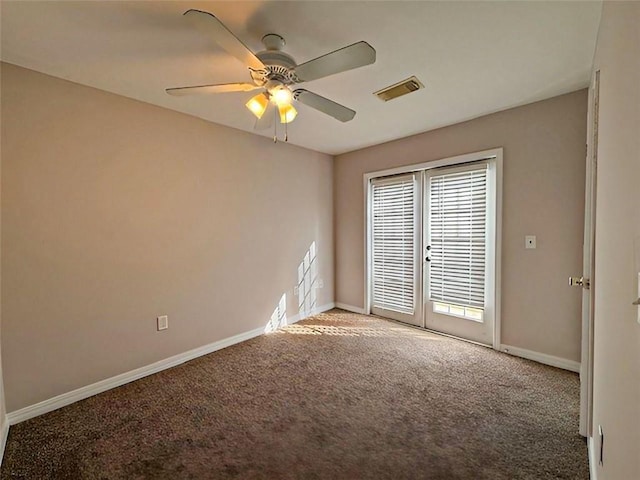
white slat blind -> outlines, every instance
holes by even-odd
[[[372,184],[372,266],[373,280],[372,307],[410,314],[414,314],[415,296],[415,263],[416,197],[417,193],[415,176],[411,175],[396,178],[375,180]]]
[[[464,306],[484,308],[485,286],[487,195],[487,168],[485,164],[482,168],[434,175],[429,178],[429,198],[431,211],[429,225],[430,258],[429,291],[430,300],[439,301]]]

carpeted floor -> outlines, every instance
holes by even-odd
[[[579,380],[575,374],[380,319],[335,310],[223,350],[11,427],[0,478],[59,479],[490,479],[589,479],[586,445],[578,433]]]

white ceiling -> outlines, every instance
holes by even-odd
[[[206,119],[253,133],[254,117],[243,105],[254,94],[245,92],[193,97],[169,97],[163,90],[170,87],[250,80],[247,69],[194,28],[181,14],[190,7],[212,12],[253,51],[262,51],[261,36],[274,31],[287,39],[285,50],[300,63],[363,39],[377,50],[376,64],[304,84],[305,88],[357,110],[355,120],[344,124],[300,104],[298,118],[289,127],[289,143],[336,155],[576,90],[588,85],[602,2],[524,2],[292,1],[217,2],[213,1],[155,1],[1,2],[1,60],[27,68]],[[427,88],[387,103],[382,102],[371,93],[415,74]],[[260,134],[273,136],[272,130]]]

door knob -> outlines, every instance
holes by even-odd
[[[590,280],[584,277],[569,277],[569,285],[572,286],[580,286],[586,289],[590,289]]]

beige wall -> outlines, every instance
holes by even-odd
[[[2,64],[2,119],[3,188],[2,195],[2,350],[7,407],[11,411],[226,337],[266,326],[283,293],[287,295],[287,315],[298,314],[297,299],[293,295],[298,266],[312,242],[317,242],[319,277],[325,284],[318,292],[318,307],[333,301],[332,157],[217,125],[188,116],[9,65]],[[169,315],[169,331],[156,332],[156,315]]]
[[[596,230],[594,365],[594,432],[598,433],[598,425],[602,425],[605,437],[603,466],[597,465],[597,480],[640,479],[640,325],[636,322],[637,308],[630,303],[638,297],[637,273],[640,265],[640,2],[604,2],[594,69],[600,71],[600,99],[597,188]],[[595,449],[599,454],[600,444],[596,438]],[[634,238],[637,242],[634,256]]]
[[[364,307],[364,229],[363,174],[396,166],[413,164],[498,147],[504,147],[502,292],[502,343],[575,361],[580,361],[581,315],[580,290],[567,287],[567,276],[581,273],[584,202],[584,188],[587,90],[577,92],[483,117],[463,123],[339,156],[334,163],[334,203],[336,246],[336,301],[358,307]],[[526,234],[537,235],[537,250],[525,250],[524,238]]]

